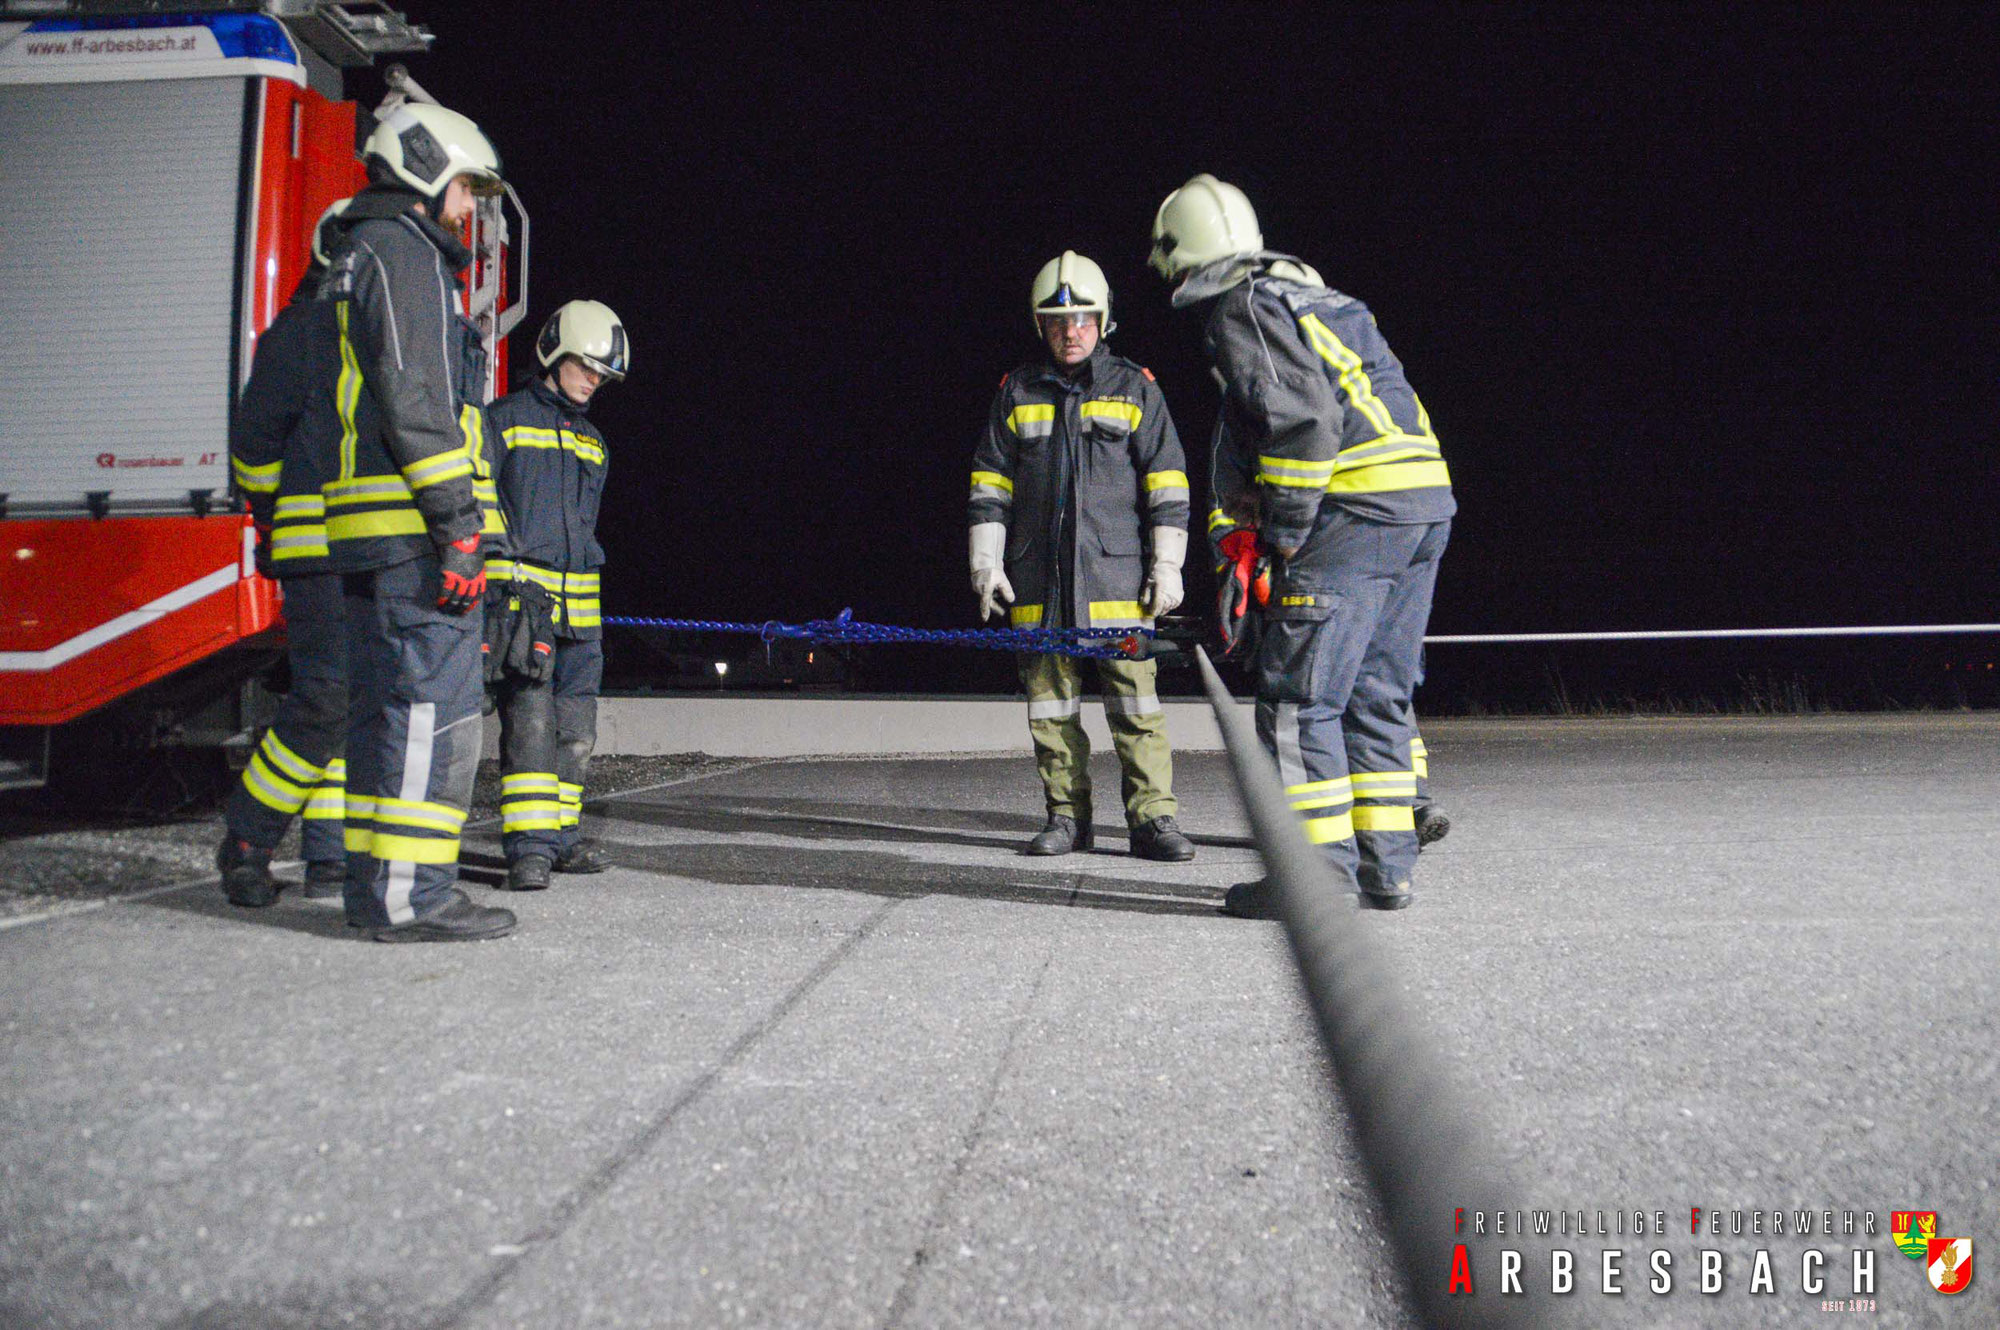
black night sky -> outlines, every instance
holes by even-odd
[[[2000,8],[1944,5],[818,6],[401,2],[439,41],[411,70],[437,97],[487,126],[534,218],[532,310],[515,352],[561,299],[605,299],[631,330],[635,373],[595,410],[615,453],[605,518],[607,613],[801,620],[853,606],[861,618],[928,626],[970,626],[963,533],[969,452],[998,378],[1037,350],[1025,305],[1034,270],[1065,246],[1097,258],[1114,284],[1115,349],[1155,369],[1199,479],[1216,397],[1188,327],[1144,264],[1154,206],[1191,173],[1208,169],[1250,193],[1270,246],[1299,254],[1372,308],[1434,416],[1461,504],[1431,626],[1439,633],[1994,621],[1997,245],[2000,241]],[[1004,657],[927,656],[963,676],[894,686],[1009,687]],[[1442,658],[1432,659],[1466,698],[1496,656]],[[1190,579],[1191,609],[1209,595],[1202,567]],[[1936,661],[1992,650],[1958,643]]]

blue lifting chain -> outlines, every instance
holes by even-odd
[[[856,621],[850,607],[831,620],[814,620],[798,626],[771,620],[759,623],[621,616],[603,618],[604,625],[676,631],[754,634],[768,644],[782,637],[832,644],[920,643],[1098,659],[1143,659],[1155,631],[1148,628],[1070,628],[920,629]]]

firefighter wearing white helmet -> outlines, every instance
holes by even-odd
[[[629,370],[630,344],[623,324],[609,306],[591,299],[565,303],[548,317],[535,343],[542,374],[492,406],[488,413],[502,450],[497,477],[514,550],[511,563],[488,566],[493,577],[506,580],[510,628],[499,694],[502,723],[502,830],[511,890],[539,890],[549,886],[551,872],[595,873],[608,866],[593,844],[582,837],[580,818],[586,768],[596,738],[596,710],[603,669],[600,581],[605,554],[594,533],[608,468],[609,447],[587,413],[603,382],[622,380]]]
[[[1140,627],[1180,604],[1190,495],[1182,449],[1162,395],[1149,370],[1106,349],[1101,338],[1111,330],[1109,285],[1096,262],[1067,250],[1043,266],[1031,286],[1031,310],[1045,354],[1005,376],[974,454],[968,515],[971,581],[985,619],[1005,609],[1013,627]],[[1133,854],[1172,862],[1191,859],[1195,849],[1177,825],[1170,753],[1152,660],[1095,661],[1107,719],[1124,775],[1125,811]],[[1019,661],[1048,818],[1026,852],[1051,856],[1091,847],[1094,836],[1088,740],[1082,724],[1080,660],[1056,654],[1023,654]]]
[[[364,155],[371,184],[325,224],[329,271],[318,295],[334,314],[334,335],[316,356],[313,377],[339,427],[312,435],[311,462],[322,484],[277,513],[280,548],[309,552],[342,580],[349,670],[345,905],[348,921],[392,942],[477,940],[503,935],[517,922],[510,911],[477,905],[456,885],[460,834],[478,761],[486,550],[498,508],[481,502],[492,469],[483,434],[483,348],[457,307],[458,278],[473,258],[460,236],[478,195],[502,187],[498,155],[470,119],[440,107],[406,103],[385,114],[365,142]]]
[[[1200,314],[1205,352],[1225,390],[1215,441],[1213,538],[1254,530],[1255,546],[1274,560],[1273,582],[1253,666],[1259,734],[1273,753],[1308,834],[1371,909],[1406,907],[1418,848],[1414,807],[1423,759],[1411,705],[1435,580],[1457,505],[1432,422],[1365,304],[1322,284],[1308,264],[1265,249],[1254,211],[1240,189],[1200,174],[1165,198],[1154,219],[1151,265],[1177,285],[1172,304]],[[1229,913],[1268,918],[1276,911],[1268,881],[1232,886],[1224,907]]]
[[[341,576],[327,567],[321,485],[333,476],[317,474],[315,454],[336,448],[342,426],[331,406],[333,385],[312,377],[337,361],[338,330],[333,306],[315,298],[327,271],[333,222],[350,202],[343,198],[326,209],[312,231],[308,247],[311,260],[290,301],[256,339],[252,368],[230,422],[232,475],[257,528],[257,570],[282,584],[290,687],[225,804],[225,834],[217,855],[225,896],[241,907],[261,907],[275,902],[282,885],[270,871],[271,857],[295,817],[302,821],[303,893],[310,898],[340,896],[345,876],[343,754],[349,689]],[[297,530],[307,509],[322,513],[310,533]]]

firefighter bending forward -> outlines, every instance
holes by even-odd
[[[1190,502],[1184,456],[1162,394],[1149,371],[1108,351],[1101,340],[1111,329],[1109,287],[1097,263],[1067,250],[1042,268],[1031,289],[1031,313],[1047,354],[1004,378],[974,457],[969,508],[971,581],[984,619],[1008,603],[1013,627],[1141,627],[1180,604]],[[1123,794],[1132,854],[1173,863],[1193,859],[1194,847],[1177,825],[1170,750],[1152,660],[1096,660],[1107,720],[1123,773]],[[1048,815],[1046,824],[1025,849],[1032,856],[1091,849],[1094,834],[1087,736],[1081,721],[1080,659],[1056,654],[1022,654],[1019,664]]]
[[[281,888],[269,869],[273,853],[295,815],[302,818],[303,895],[319,899],[342,894],[346,868],[343,835],[348,670],[341,577],[329,570],[323,520],[315,516],[304,534],[291,530],[301,512],[324,506],[312,454],[330,451],[340,430],[332,405],[332,382],[315,383],[310,375],[337,362],[337,334],[332,307],[315,299],[328,265],[326,241],[347,200],[338,201],[323,213],[311,240],[311,263],[287,305],[257,340],[252,370],[233,417],[230,440],[232,473],[249,506],[257,533],[257,567],[281,584],[291,687],[225,805],[225,834],[216,858],[226,896],[235,905],[254,908],[273,904]],[[274,519],[288,526],[282,537],[274,531]]]
[[[1216,436],[1217,528],[1254,527],[1258,545],[1275,559],[1275,576],[1254,665],[1257,725],[1307,833],[1371,909],[1408,906],[1418,845],[1414,811],[1419,763],[1411,695],[1421,671],[1421,650],[1437,573],[1456,507],[1445,462],[1427,414],[1364,304],[1325,286],[1298,260],[1265,251],[1254,210],[1240,189],[1199,174],[1161,203],[1153,228],[1152,267],[1177,284],[1171,303],[1200,313],[1203,347],[1226,389]],[[1246,917],[1273,917],[1276,893],[1267,880],[1232,886],[1223,908]]]
[[[595,742],[597,698],[603,674],[599,573],[606,557],[594,533],[609,461],[603,434],[585,419],[589,404],[605,380],[623,380],[630,362],[626,332],[612,310],[597,301],[571,301],[548,317],[535,347],[544,375],[492,405],[488,414],[503,451],[497,476],[515,558],[504,565],[488,565],[495,578],[509,578],[510,640],[537,643],[550,649],[509,650],[498,689],[502,722],[502,827],[510,890],[544,890],[552,872],[596,873],[609,866],[582,835],[580,821],[585,772]],[[546,615],[546,627],[536,630],[534,617]]]
[[[331,268],[319,295],[335,311],[337,362],[313,377],[330,383],[343,428],[322,459],[321,515],[329,564],[342,573],[350,664],[345,904],[348,922],[384,941],[474,941],[508,933],[517,921],[511,911],[474,904],[456,884],[460,840],[481,750],[482,640],[485,579],[482,530],[487,523],[477,489],[476,375],[483,373],[475,332],[456,311],[457,277],[472,258],[456,236],[478,193],[500,188],[498,155],[470,119],[439,106],[407,103],[382,118],[363,149],[371,183],[336,221]],[[369,429],[358,405],[365,397],[380,425]]]

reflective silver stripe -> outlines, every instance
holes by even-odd
[[[1162,713],[1162,705],[1157,695],[1126,696],[1107,694],[1102,698],[1107,714],[1132,715],[1136,716]]]
[[[423,802],[429,790],[435,743],[436,703],[412,703],[409,710],[403,771],[399,797],[412,802]],[[392,924],[407,923],[415,917],[410,901],[416,867],[413,862],[391,860],[385,908]]]
[[[1044,419],[1042,420],[1022,420],[1017,423],[1015,428],[1018,437],[1026,439],[1048,437],[1053,431],[1053,420]]]
[[[1274,736],[1277,760],[1283,784],[1288,787],[1307,783],[1309,779],[1301,752],[1298,719],[1298,704],[1281,702],[1276,704],[1275,713]]]
[[[1029,701],[1028,706],[1028,717],[1030,721],[1065,718],[1081,714],[1081,697],[1071,697]]]
[[[1154,507],[1173,502],[1187,502],[1191,499],[1189,489],[1181,487],[1165,486],[1149,491],[1147,495],[1149,506]]]

